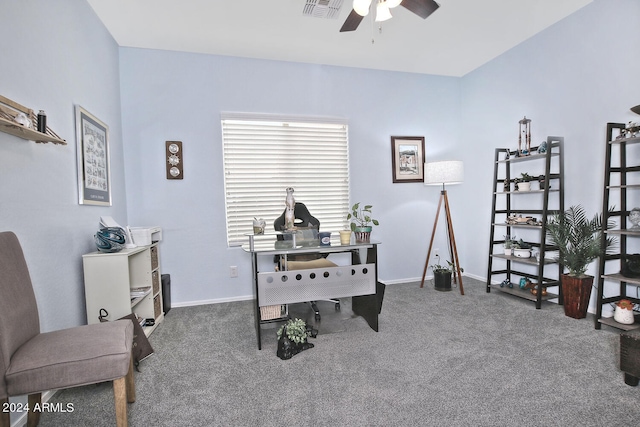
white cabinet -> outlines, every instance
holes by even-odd
[[[83,261],[87,320],[89,324],[99,323],[100,309],[106,309],[109,315],[106,320],[114,321],[133,312],[145,319],[154,319],[154,325],[144,327],[146,335],[150,334],[164,318],[162,303],[161,274],[158,252],[158,242],[148,246],[144,246],[113,253],[94,252],[83,255]],[[135,291],[141,292],[143,295],[135,295]]]

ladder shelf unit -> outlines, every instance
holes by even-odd
[[[532,147],[531,154],[524,156],[517,156],[517,151],[501,148],[495,149],[492,203],[492,216],[490,234],[486,292],[496,290],[534,302],[537,309],[540,309],[543,301],[557,298],[560,305],[564,302],[560,282],[563,266],[556,262],[553,252],[558,250],[547,241],[546,226],[549,216],[564,211],[563,164],[563,137],[549,136],[546,140],[546,151],[538,153],[538,147]],[[517,233],[522,241],[529,244],[537,252],[536,256],[525,258],[505,254],[503,247],[507,236],[513,236]],[[515,182],[522,173],[531,174],[534,169],[539,178],[533,189],[526,191],[515,189]],[[519,284],[521,279],[529,280],[537,286],[535,294],[529,289],[522,289]],[[558,287],[558,294],[546,291],[551,287]],[[519,217],[518,222],[513,222],[513,216]],[[523,221],[531,216],[530,223]]]
[[[627,226],[627,218],[631,210],[628,206],[640,203],[640,170],[640,136],[627,136],[624,123],[607,123],[605,166],[603,193],[603,225],[612,220],[616,223],[616,228],[605,231],[606,235],[617,237],[616,253],[610,252],[605,254],[605,243],[603,238],[597,281],[597,294],[595,328],[600,330],[602,324],[626,331],[640,328],[640,317],[636,312],[634,324],[629,325],[618,323],[611,317],[603,317],[603,306],[615,303],[625,298],[636,304],[640,304],[640,277],[629,277],[622,274],[622,264],[627,254],[640,252],[640,231]],[[609,296],[605,296],[605,284],[611,284],[608,288]],[[609,210],[609,205],[620,209]]]

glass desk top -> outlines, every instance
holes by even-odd
[[[242,249],[247,252],[267,255],[272,254],[285,254],[320,253],[345,252],[351,250],[363,248],[368,248],[381,243],[377,241],[359,243],[355,243],[353,236],[350,244],[344,245],[340,243],[339,233],[332,233],[330,241],[330,245],[321,245],[319,239],[311,240],[298,239],[294,240],[278,240],[278,235],[283,234],[274,232],[259,235],[247,234],[248,242],[242,245]]]

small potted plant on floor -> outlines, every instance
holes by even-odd
[[[307,324],[304,320],[297,318],[288,320],[286,324],[280,327],[277,332],[278,342],[277,356],[284,360],[289,359],[298,353],[315,346],[307,341],[309,337],[315,337],[318,331],[307,325]]]
[[[443,265],[439,263],[439,255],[435,255],[438,260],[438,264],[434,264],[430,266],[434,274],[434,286],[436,290],[443,291],[451,291],[452,276],[455,269],[455,264],[447,259],[447,265]],[[460,271],[463,272],[464,271],[461,267]]]
[[[371,217],[372,213],[372,205],[365,205],[361,207],[359,202],[353,205],[350,212],[347,216],[347,220],[351,220],[350,228],[354,233],[356,238],[356,242],[361,243],[370,241],[370,235],[373,225],[379,225],[379,221]]]
[[[578,205],[571,207],[564,212],[555,215],[547,224],[547,234],[553,244],[558,247],[558,254],[557,260],[568,269],[570,273],[561,275],[561,285],[564,298],[564,308],[566,316],[578,319],[586,317],[594,277],[585,274],[590,263],[612,247],[616,239],[604,236],[604,231],[611,228],[615,225],[613,221],[603,224],[602,215],[596,214],[591,220],[587,219],[584,209]]]

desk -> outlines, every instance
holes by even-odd
[[[332,239],[330,246],[321,246],[317,244],[296,245],[292,240],[278,241],[276,233],[264,235],[248,235],[250,242],[242,247],[252,257],[252,276],[255,292],[255,321],[258,349],[261,349],[261,324],[267,322],[261,319],[260,307],[265,306],[291,304],[323,299],[351,297],[353,314],[362,316],[373,330],[378,331],[378,316],[380,312],[384,293],[384,284],[378,282],[377,261],[377,246],[381,242],[357,243],[342,246],[338,239]],[[272,262],[270,271],[259,272],[258,257],[266,256],[273,259],[274,255],[283,256],[309,254],[331,254],[334,253],[351,253],[351,265],[276,272]]]

